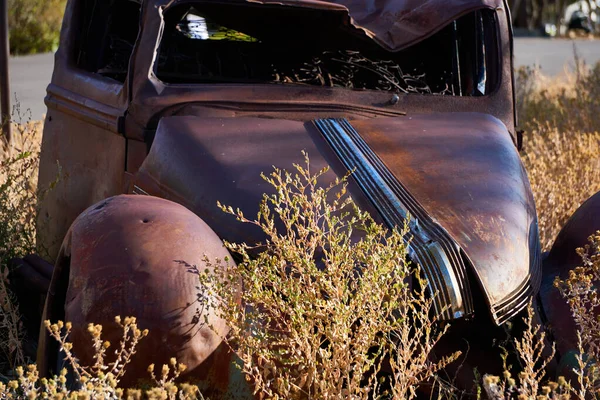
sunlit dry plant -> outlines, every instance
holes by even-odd
[[[92,339],[91,345],[94,350],[94,365],[87,367],[81,366],[72,351],[73,345],[67,339],[72,327],[68,321],[65,325],[61,320],[54,324],[45,320],[45,325],[53,338],[59,342],[60,346],[78,381],[87,386],[101,388],[112,393],[98,392],[93,394],[100,395],[112,394],[116,388],[135,352],[138,341],[148,334],[147,330],[142,331],[138,328],[135,317],[127,317],[122,320],[118,315],[114,320],[123,330],[123,337],[119,345],[114,352],[114,361],[106,362],[106,354],[111,345],[108,341],[102,341],[102,325],[89,324],[88,329]]]
[[[600,300],[598,294],[598,284],[600,280],[600,230],[593,235],[589,239],[590,243],[583,248],[577,250],[582,259],[582,265],[571,271],[565,280],[556,279],[555,284],[566,299],[577,327],[579,353],[577,357],[578,368],[576,372],[579,383],[579,397],[584,398],[589,392],[599,396],[600,372],[596,363],[600,358]]]
[[[580,62],[575,53],[574,60],[575,67],[573,71],[560,78],[547,78],[538,68],[522,67],[516,71],[517,78],[515,86],[520,127],[528,131],[534,130],[538,122],[547,123],[564,133],[585,132],[595,132],[600,130],[600,62],[591,68]]]
[[[558,78],[550,79],[543,76],[538,68],[521,68],[517,73],[517,103],[519,114],[519,124],[525,131],[523,159],[530,178],[538,212],[542,245],[544,250],[549,250],[560,229],[576,209],[589,197],[600,190],[600,116],[600,63],[590,68],[580,62],[575,52],[575,70],[567,75],[566,79]]]
[[[502,377],[488,375],[484,376],[483,387],[488,397],[493,400],[526,399],[566,399],[570,398],[572,390],[569,384],[561,377],[557,382],[545,381],[545,369],[554,356],[555,352],[554,345],[548,350],[545,343],[546,337],[542,327],[535,322],[533,307],[530,303],[527,309],[527,314],[523,319],[525,327],[522,337],[513,339],[513,343],[519,361],[518,372],[513,377],[512,367],[507,364],[507,353],[502,355],[504,366],[504,372]]]
[[[404,290],[399,293],[398,306],[395,317],[402,321],[391,334],[392,344],[392,350],[390,354],[390,362],[393,373],[390,391],[393,399],[408,399],[416,396],[416,389],[419,384],[431,378],[433,374],[444,368],[459,357],[459,352],[444,356],[436,363],[430,363],[428,359],[432,353],[434,347],[448,329],[449,325],[440,328],[436,317],[432,317],[433,299],[426,290],[426,283],[417,271],[413,275],[416,286],[412,291]]]
[[[176,385],[175,381],[185,369],[184,365],[177,363],[176,359],[171,359],[169,365],[163,365],[158,379],[154,374],[154,365],[149,366],[149,371],[155,383],[155,387],[144,390],[132,388],[126,390],[118,386],[120,378],[124,375],[126,368],[135,352],[138,342],[148,334],[147,330],[139,330],[135,317],[115,317],[115,321],[124,330],[121,342],[112,355],[112,361],[107,361],[107,352],[112,344],[102,340],[102,326],[94,324],[87,326],[91,336],[95,362],[91,367],[82,366],[72,352],[72,345],[68,340],[72,324],[59,321],[53,324],[45,320],[45,325],[52,337],[58,341],[72,372],[76,378],[77,389],[68,388],[68,369],[64,369],[51,379],[41,378],[35,363],[24,368],[20,366],[16,368],[17,379],[4,384],[0,383],[0,398],[17,399],[27,398],[34,399],[40,398],[71,399],[165,399],[172,400],[181,399],[189,400],[202,398],[197,386],[186,384]]]
[[[39,148],[41,133],[41,124],[37,122],[26,122],[18,124],[13,124],[13,140],[10,144],[3,137],[0,141],[1,146],[0,157],[0,294],[0,348],[3,354],[2,360],[8,363],[11,369],[26,362],[22,346],[24,331],[15,299],[8,286],[9,262],[12,258],[35,252],[35,222],[38,196],[37,185],[37,176],[39,161]]]
[[[414,387],[452,360],[454,355],[436,363],[429,361],[429,352],[439,336],[429,315],[432,303],[422,293],[413,296],[411,283],[421,282],[411,273],[405,240],[407,226],[390,231],[372,221],[368,214],[358,209],[346,192],[346,179],[338,180],[324,188],[318,182],[328,169],[311,173],[308,157],[305,153],[305,166],[295,165],[295,173],[275,169],[270,175],[262,177],[274,188],[274,195],[264,195],[257,218],[252,220],[230,207],[220,207],[244,223],[253,224],[263,231],[267,239],[256,258],[250,255],[251,250],[247,245],[227,244],[228,248],[241,257],[241,261],[216,268],[216,275],[202,274],[203,283],[222,301],[215,305],[231,327],[230,337],[226,338],[241,358],[243,370],[261,398],[298,399],[350,399],[373,398],[384,392],[379,373],[384,360],[391,359],[394,377],[386,383],[393,393],[412,398]]]
[[[523,159],[535,198],[538,215],[540,238],[544,250],[549,250],[555,238],[568,219],[583,202],[600,190],[600,133],[562,132],[547,124],[540,124],[528,137]]]

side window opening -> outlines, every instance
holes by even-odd
[[[139,24],[141,8],[141,0],[80,0],[80,18],[78,28],[79,38],[75,46],[75,62],[78,67],[87,71],[111,78],[124,83],[128,70],[129,63],[139,31]]]
[[[215,4],[197,2],[192,5],[184,4],[172,7],[164,15],[165,26],[155,70],[157,77],[166,83],[257,83],[290,84],[375,90],[410,93],[467,96],[487,95],[496,87],[496,76],[491,65],[496,62],[494,54],[495,39],[493,10],[478,11],[461,18],[425,40],[407,49],[397,52],[388,52],[359,30],[346,24],[343,16],[336,12],[302,8]]]

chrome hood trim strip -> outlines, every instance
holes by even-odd
[[[473,303],[467,275],[466,260],[461,254],[460,248],[445,230],[429,216],[402,184],[390,171],[347,120],[343,119],[320,119],[313,122],[325,138],[347,169],[355,172],[351,175],[377,209],[387,225],[391,228],[403,225],[406,219],[410,217],[409,226],[412,237],[408,242],[410,258],[422,267],[430,289],[435,295],[435,306],[437,314],[447,320],[460,318],[473,312]]]

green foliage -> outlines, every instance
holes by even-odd
[[[9,0],[9,24],[10,52],[14,55],[29,54],[53,51],[58,47],[60,31],[66,0]]]

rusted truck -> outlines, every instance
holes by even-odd
[[[568,309],[550,288],[553,279],[578,263],[574,252],[600,224],[600,195],[594,196],[574,215],[549,254],[541,253],[533,195],[519,155],[522,134],[517,130],[510,9],[504,0],[333,0],[68,0],[53,76],[45,99],[48,109],[44,129],[39,180],[41,187],[55,180],[59,168],[65,173],[44,199],[38,223],[39,241],[56,260],[42,318],[73,322],[72,338],[82,360],[89,360],[86,326],[88,322],[103,323],[110,338],[114,315],[134,315],[149,332],[125,380],[132,384],[145,375],[148,361],[160,363],[173,356],[188,365],[188,376],[203,380],[220,393],[238,393],[231,354],[219,338],[228,328],[212,314],[213,329],[200,325],[195,306],[197,279],[179,264],[203,265],[202,256],[224,257],[223,241],[253,244],[263,240],[260,232],[219,211],[217,201],[241,208],[248,216],[256,213],[261,195],[271,189],[258,175],[274,166],[285,168],[302,161],[302,150],[307,151],[315,168],[331,167],[326,179],[333,180],[353,169],[348,188],[356,202],[380,222],[392,228],[412,214],[410,257],[422,266],[440,314],[454,325],[441,347],[470,347],[462,371],[470,371],[480,362],[490,363],[489,350],[494,332],[503,331],[533,299],[541,321],[552,327],[560,357],[575,347]],[[58,369],[61,361],[56,345],[41,331],[37,359],[44,374]]]

